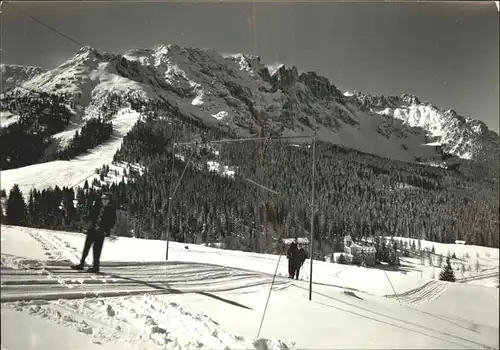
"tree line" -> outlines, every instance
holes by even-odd
[[[86,181],[84,187],[78,188],[76,193],[72,188],[64,187],[62,189],[57,186],[41,190],[31,189],[26,200],[24,195],[20,190],[17,184],[13,186],[8,195],[3,189],[0,195],[5,202],[5,217],[2,210],[2,223],[13,225],[17,225],[58,230],[81,230],[81,218],[87,214],[90,208],[90,204],[95,200],[100,200],[100,191],[90,187]]]

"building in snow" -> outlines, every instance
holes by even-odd
[[[375,266],[376,260],[376,248],[372,246],[363,246],[356,243],[352,240],[351,236],[348,235],[344,237],[344,251],[348,256],[348,260],[353,264],[363,264],[367,266]]]

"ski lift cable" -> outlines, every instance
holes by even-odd
[[[10,6],[17,11],[33,20],[34,21],[55,32],[65,38],[76,44],[82,49],[85,45],[65,34],[55,28],[40,20],[28,13],[22,10],[10,2],[5,2]],[[43,91],[38,91],[34,89],[25,87],[20,84],[12,83],[8,83],[10,84],[22,89],[23,89],[37,93],[43,93]],[[69,188],[73,189],[77,185],[86,180],[94,175],[94,172],[82,180],[76,183]]]
[[[168,260],[170,233],[171,209],[172,211],[172,200],[176,193],[182,181],[183,177],[194,154],[196,153],[197,148],[196,146],[185,163],[185,166],[181,175],[177,182],[176,186],[173,192],[169,194],[167,212],[166,238],[166,245],[167,243],[166,252],[166,260]],[[175,154],[173,151],[172,156],[172,171],[171,175],[172,179],[170,183],[172,183],[173,177],[173,172],[175,161]],[[170,188],[169,191],[170,193]]]
[[[274,284],[277,274],[280,263],[281,258],[282,254],[280,252],[278,259],[278,260],[271,284],[268,295],[266,303],[262,316],[258,332],[256,340],[257,339],[258,340],[260,335],[263,324],[267,309],[270,299],[271,294]]]
[[[315,134],[313,135],[286,136],[255,137],[232,139],[223,139],[219,140],[205,141],[205,144],[226,143],[240,142],[251,141],[266,141],[277,140],[283,150],[284,146],[281,140],[286,139],[295,139],[310,138],[314,138]],[[305,193],[304,189],[299,184],[299,188],[310,207],[311,203]],[[184,145],[196,144],[198,141],[191,141],[189,142],[185,142],[175,143],[175,146]],[[251,181],[250,179],[246,181]],[[261,186],[256,183],[256,185]],[[273,192],[273,190],[270,191]]]
[[[265,205],[266,202],[257,191],[255,188],[256,187],[251,186],[247,183],[244,181],[245,184],[255,192],[255,194],[259,200],[262,205]],[[246,180],[245,178],[244,180]]]
[[[10,6],[22,14],[28,17],[34,21],[55,32],[65,38],[76,44],[82,48],[86,46],[83,44],[53,27],[46,23],[40,20],[28,13],[22,10],[10,2],[6,2]],[[13,82],[11,82],[6,83],[17,87],[19,87],[18,88],[27,90],[32,92],[41,94],[45,92],[39,91],[34,89],[25,87],[21,84],[11,83]],[[2,3],[3,5],[3,0]]]
[[[393,285],[386,271],[384,269],[384,274],[385,274],[394,293],[394,294],[396,297],[401,307],[402,305],[403,307],[403,305],[400,299],[399,300],[399,295],[397,294]]]
[[[69,189],[73,189],[76,186],[87,180],[91,177],[97,175],[95,172],[91,172],[93,173],[81,180],[77,180],[79,181],[77,182],[70,187],[69,188]]]
[[[305,193],[304,189],[303,188],[299,183],[298,186],[299,189],[309,206],[313,205],[312,204],[308,197]],[[282,142],[282,139],[278,139],[278,143],[281,147],[283,150],[285,147]]]
[[[204,142],[207,144],[226,143],[241,142],[250,141],[269,140],[292,139],[308,138],[312,138],[315,136],[307,135],[302,135],[300,136],[293,136],[271,137],[254,137],[242,138],[228,139],[224,139],[208,141]],[[194,144],[198,141],[191,141],[189,142],[182,142],[174,144],[177,146],[180,145],[185,145]]]
[[[277,274],[280,265],[281,257],[281,253],[280,251],[276,267],[274,272],[269,291],[266,301],[258,331],[257,336],[258,340],[262,329],[262,328],[267,310],[269,303],[272,291]],[[259,184],[258,183],[247,178],[243,178],[245,184],[252,188],[261,203],[264,207],[266,203],[259,192],[256,188],[249,185],[251,183],[276,195],[281,196],[281,194],[269,188]],[[281,229],[279,229],[279,235],[281,239]],[[274,223],[278,226],[277,222]],[[274,221],[276,218],[274,215]]]
[[[30,14],[22,10],[10,2],[5,2],[10,6],[19,12],[28,17],[34,21],[53,31],[77,45],[81,48],[85,47],[85,45],[84,45],[75,39],[63,33],[57,29],[42,21],[36,18]]]
[[[191,153],[187,160],[186,160],[184,169],[172,193],[169,197],[169,200],[174,197],[179,187],[183,177],[187,169],[189,164],[191,161],[191,159],[196,152],[196,147]]]
[[[248,178],[245,178],[244,180],[255,185],[272,193],[280,196],[282,195],[278,192],[256,182]]]

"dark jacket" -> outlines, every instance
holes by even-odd
[[[298,249],[297,256],[298,254],[298,261],[301,266],[305,261],[307,258],[307,254],[305,250],[301,247],[302,248]]]
[[[297,244],[298,243],[292,242],[289,247],[287,251],[287,258],[292,261],[297,261],[298,255],[297,256],[298,250]]]
[[[89,210],[83,217],[82,219],[83,223],[83,229],[87,231],[95,231],[97,222],[101,208],[102,204],[101,204],[100,200],[98,200],[94,199],[90,205]]]
[[[100,234],[105,234],[103,235],[109,236],[115,224],[116,220],[116,210],[113,204],[110,203],[109,205],[102,206],[99,214],[96,227],[96,231]]]
[[[85,224],[84,228],[88,231],[92,231],[108,236],[111,230],[114,226],[116,221],[116,210],[112,202],[107,205],[102,205],[100,201],[97,200],[92,203],[88,215],[84,218]]]

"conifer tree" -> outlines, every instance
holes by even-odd
[[[7,224],[14,225],[25,225],[27,216],[27,209],[25,201],[22,193],[16,183],[11,190],[8,198],[6,204],[6,211],[7,219],[6,217]]]
[[[439,277],[439,280],[453,282],[455,282],[456,279],[455,278],[454,272],[451,266],[450,259],[451,258],[447,257],[446,262],[446,266],[442,268],[442,270]]]

